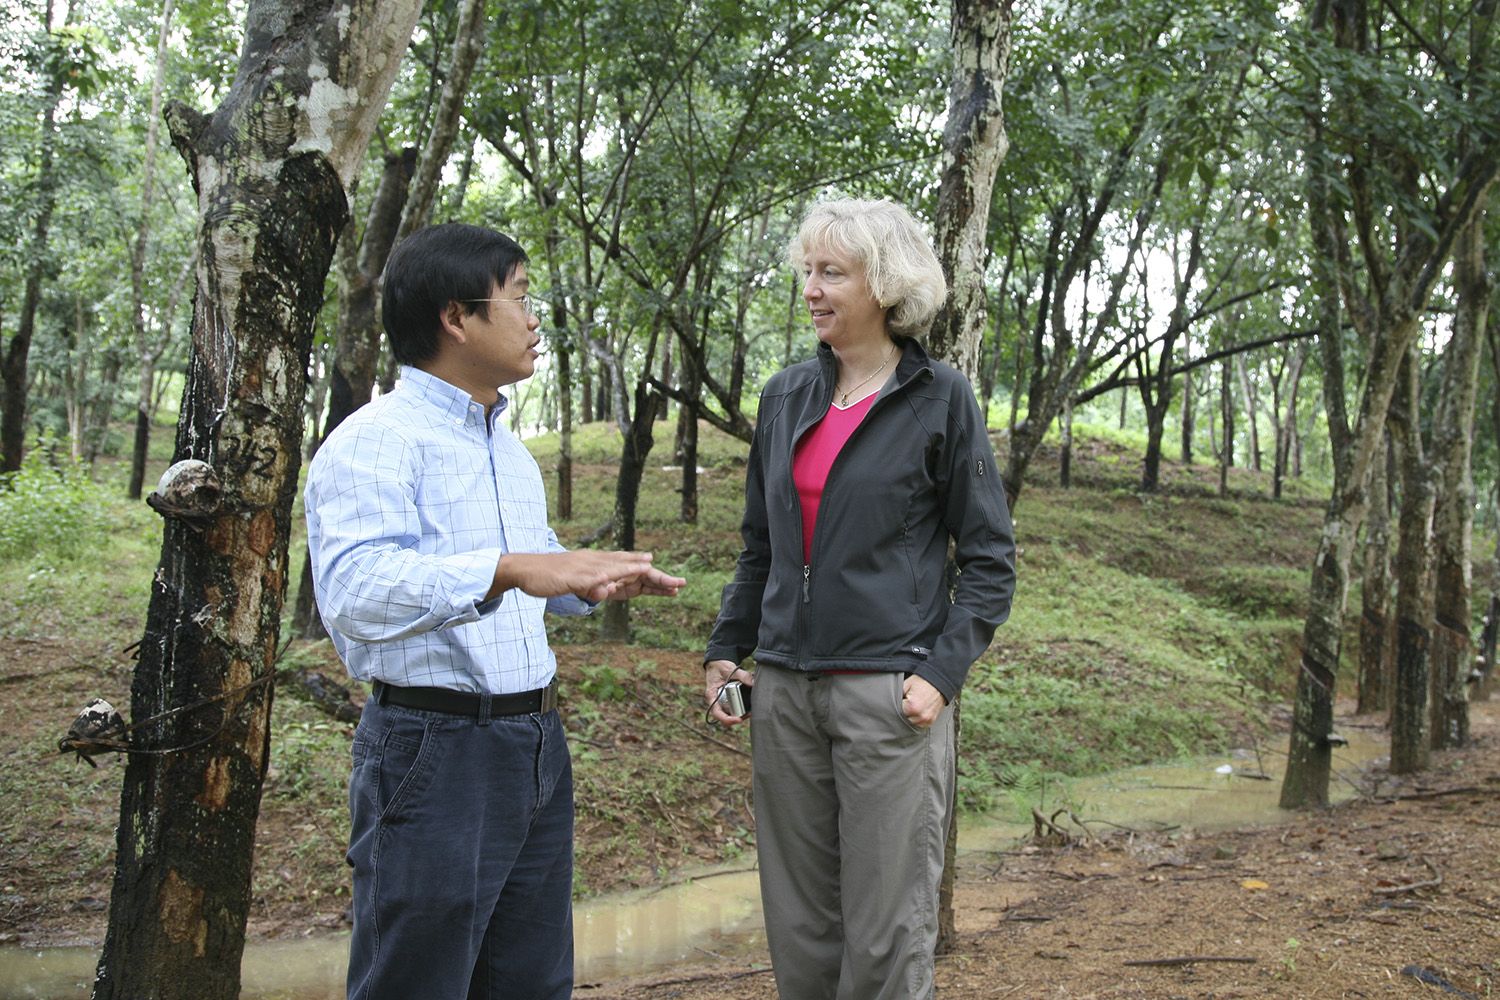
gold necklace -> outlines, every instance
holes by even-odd
[[[895,352],[896,346],[894,341],[880,366],[855,385],[843,392],[837,405],[842,409],[849,406],[849,395],[868,383],[886,367]]]

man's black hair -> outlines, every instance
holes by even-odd
[[[488,316],[489,302],[479,301],[490,297],[496,284],[502,286],[511,279],[517,267],[530,259],[513,239],[491,229],[468,224],[452,223],[424,227],[403,240],[390,255],[383,275],[382,320],[395,357],[401,364],[415,364],[437,356],[442,311],[452,301],[463,302],[466,313]]]

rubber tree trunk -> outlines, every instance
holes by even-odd
[[[133,742],[150,753],[131,754],[123,780],[114,887],[94,997],[171,1000],[230,1000],[238,995],[256,821],[268,753],[273,669],[286,583],[288,538],[301,457],[303,395],[314,323],[333,249],[348,213],[348,193],[420,10],[420,0],[250,0],[239,71],[225,103],[207,117],[177,103],[167,112],[174,143],[187,162],[198,194],[200,254],[189,369],[175,445],[179,472],[152,505],[168,516],[132,689]]]
[[[402,213],[396,243],[428,223],[431,217],[442,172],[448,163],[461,121],[463,107],[473,72],[483,53],[487,23],[484,0],[461,0],[455,32],[444,74],[444,80],[432,126],[421,153]]]
[[[1414,345],[1402,367],[1399,391],[1391,406],[1390,429],[1400,442],[1402,499],[1398,530],[1395,671],[1391,719],[1391,773],[1407,774],[1426,769],[1430,758],[1429,688],[1433,599],[1431,585],[1432,555],[1432,518],[1435,501],[1435,474],[1425,455],[1420,432],[1420,362]]]
[[[935,225],[937,252],[951,283],[951,299],[935,321],[927,340],[932,356],[953,366],[977,385],[982,341],[988,318],[987,286],[984,279],[988,258],[988,227],[995,176],[1008,148],[1004,122],[1002,98],[1012,43],[1013,0],[952,0],[950,32],[955,60],[942,151],[940,187]],[[944,872],[939,886],[939,955],[951,951],[956,942],[953,901],[957,844],[957,784],[954,780]],[[955,742],[960,738],[962,708],[956,699],[954,707]]]
[[[1433,428],[1433,460],[1440,482],[1434,519],[1434,627],[1432,651],[1432,737],[1434,750],[1464,746],[1469,740],[1469,678],[1476,654],[1471,636],[1473,519],[1475,500],[1471,458],[1481,355],[1494,284],[1486,266],[1483,233],[1485,219],[1482,213],[1461,234],[1454,252],[1454,282],[1457,307],[1452,337],[1444,354],[1443,390]]]
[[[1246,430],[1251,467],[1256,471],[1262,471],[1262,454],[1259,436],[1259,397],[1248,370],[1244,355],[1235,355],[1234,364],[1246,416]]]
[[[559,455],[556,470],[555,506],[557,520],[567,521],[573,518],[573,409],[575,392],[574,388],[573,359],[578,356],[576,339],[573,332],[561,261],[563,238],[560,230],[550,228],[543,243],[548,271],[548,286],[554,293],[550,302],[549,347],[553,355],[558,398]],[[538,200],[544,209],[555,200],[538,192]]]
[[[1391,704],[1393,619],[1390,614],[1390,600],[1393,576],[1390,549],[1390,501],[1389,497],[1387,448],[1376,449],[1371,466],[1368,511],[1364,528],[1364,565],[1361,591],[1360,644],[1360,662],[1358,678],[1357,713],[1387,713]]]
[[[1071,471],[1074,440],[1073,436],[1074,408],[1071,399],[1065,401],[1060,419],[1059,462],[1059,487],[1066,490],[1071,488]]]
[[[680,445],[681,478],[679,515],[682,523],[693,525],[698,524],[699,500],[698,475],[699,448],[698,403],[701,388],[697,373],[697,365],[689,363],[684,368],[682,387],[687,401],[680,404],[678,437]]]
[[[1494,681],[1494,664],[1497,648],[1500,643],[1500,570],[1492,575],[1490,583],[1491,594],[1483,621],[1479,657],[1477,665],[1478,678],[1471,695],[1473,701],[1484,701],[1489,699]],[[1494,558],[1500,562],[1500,552]]]
[[[1384,197],[1371,178],[1384,170],[1360,144],[1333,151],[1325,145],[1322,118],[1312,115],[1308,148],[1309,213],[1314,249],[1311,262],[1324,312],[1319,321],[1325,406],[1334,452],[1335,477],[1314,570],[1281,807],[1327,804],[1331,749],[1326,741],[1336,678],[1350,554],[1363,511],[1365,487],[1401,362],[1420,332],[1422,316],[1457,238],[1481,210],[1486,192],[1500,170],[1500,139],[1492,135],[1463,158],[1450,186],[1436,197],[1412,184],[1392,208],[1404,212],[1403,203],[1423,206],[1425,224],[1396,227],[1402,236],[1394,247],[1366,242],[1358,244],[1366,266],[1357,269],[1349,258],[1351,239],[1347,215],[1328,198],[1330,182],[1352,189],[1353,233],[1370,233],[1372,208]],[[1365,345],[1362,391],[1355,421],[1349,424],[1344,397],[1343,330],[1327,313],[1337,288]],[[1336,5],[1332,22],[1339,47],[1365,53],[1363,4]],[[1354,90],[1338,93],[1336,111],[1365,107],[1367,95]],[[1308,94],[1324,94],[1326,82],[1312,75],[1308,81]],[[1382,177],[1398,185],[1413,180],[1422,171]],[[1358,283],[1373,270],[1382,274],[1367,290]],[[1341,78],[1339,86],[1359,86],[1354,78]]]
[[[1275,451],[1273,469],[1273,499],[1281,499],[1284,481],[1291,465],[1297,430],[1298,397],[1306,350],[1301,342],[1294,347],[1286,372],[1286,403],[1282,412],[1276,415],[1275,436]]]
[[[1140,487],[1142,493],[1157,493],[1160,488],[1160,475],[1165,419],[1170,399],[1166,398],[1147,404],[1145,410],[1148,428],[1147,446],[1144,454]]]
[[[1219,458],[1219,495],[1224,498],[1228,493],[1228,471],[1234,464],[1234,409],[1230,378],[1230,363],[1226,360],[1221,367],[1220,393],[1221,431],[1221,445]]]
[[[175,0],[163,0],[142,169],[140,218],[131,255],[132,307],[131,319],[136,353],[139,362],[138,395],[130,478],[127,487],[127,497],[135,501],[141,499],[151,426],[151,400],[156,356],[151,347],[145,312],[145,268],[150,232],[150,215],[155,193],[155,175],[163,92],[163,83],[169,51],[170,30]]]
[[[634,402],[634,416],[622,430],[622,446],[613,517],[613,542],[616,549],[626,551],[634,549],[638,498],[646,461],[654,444],[654,421],[663,408],[664,398],[650,387],[648,377],[644,374],[637,383]],[[603,607],[599,638],[604,641],[628,641],[630,637],[629,601],[607,601]],[[642,371],[649,373],[651,350]],[[653,334],[652,347],[657,338]]]
[[[1196,387],[1191,370],[1183,372],[1181,415],[1180,460],[1185,467],[1193,464],[1193,439],[1195,428],[1195,418]]]
[[[63,91],[62,73],[52,73],[45,87],[34,185],[37,201],[36,212],[26,250],[26,268],[16,329],[0,356],[0,448],[0,473],[17,472],[24,460],[29,353],[34,334],[44,278],[49,267],[50,224],[55,210],[57,179],[55,172],[56,114]],[[45,26],[49,39],[53,25],[48,22]],[[51,3],[46,7],[50,23]]]

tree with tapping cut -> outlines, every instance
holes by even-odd
[[[207,116],[175,102],[166,111],[172,138],[194,177],[200,215],[191,359],[178,428],[174,464],[151,499],[167,521],[132,689],[133,749],[124,777],[114,887],[94,997],[205,1000],[238,997],[255,828],[267,758],[273,668],[286,580],[288,539],[301,455],[303,397],[314,322],[335,243],[349,212],[348,194],[421,8],[420,0],[249,0],[238,73],[226,101]]]
[[[926,342],[932,356],[956,367],[974,384],[978,385],[980,348],[989,312],[985,276],[988,261],[987,234],[995,177],[1008,148],[1003,111],[1003,90],[1011,53],[1013,0],[953,0],[951,23],[955,67],[948,100],[949,118],[944,132],[938,205],[934,222],[936,249],[951,286],[950,299],[937,316]],[[953,901],[956,871],[957,823],[950,823],[939,895],[938,953],[951,952],[957,939]],[[959,702],[954,703],[955,741],[962,727]],[[955,783],[954,816],[957,806]]]

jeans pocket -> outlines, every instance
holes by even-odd
[[[430,757],[429,727],[419,718],[409,717],[398,720],[385,734],[378,751],[371,758],[376,773],[372,776],[377,809],[382,820],[388,819],[397,812],[422,778]]]

